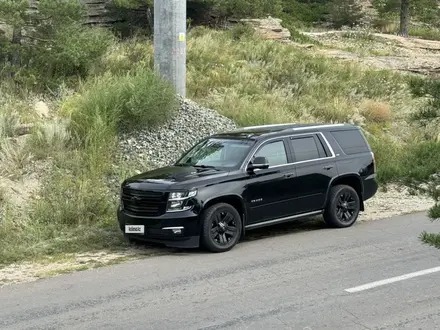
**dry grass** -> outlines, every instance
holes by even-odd
[[[23,173],[23,171],[26,167],[32,160],[32,155],[26,144],[22,142],[15,141],[8,139],[4,139],[0,144],[0,176],[4,176],[10,178],[16,179],[20,177]]]
[[[379,102],[372,100],[365,100],[361,105],[361,114],[369,121],[375,123],[385,123],[390,122],[393,118],[391,108],[389,104]]]

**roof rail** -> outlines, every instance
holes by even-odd
[[[239,130],[246,130],[260,128],[276,127],[279,126],[287,126],[294,125],[297,123],[285,123],[281,124],[270,124],[264,125],[252,126],[240,128],[237,129]]]
[[[338,127],[345,126],[345,124],[325,124],[323,125],[319,125],[311,126],[297,127],[292,129],[296,131],[299,130],[303,130],[312,129],[323,128]]]

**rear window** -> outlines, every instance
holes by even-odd
[[[295,157],[295,161],[297,162],[310,160],[319,159],[320,155],[319,150],[314,137],[312,136],[308,136],[310,137],[294,138],[291,139],[291,144]],[[321,153],[324,153],[323,149]],[[321,148],[322,150],[322,145]]]
[[[345,154],[349,155],[359,153],[366,153],[370,151],[369,147],[365,139],[359,130],[347,130],[345,131],[332,131],[331,133],[335,139],[342,149]]]

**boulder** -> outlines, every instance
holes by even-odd
[[[270,15],[268,18],[260,19],[241,19],[240,22],[245,23],[251,24],[258,33],[265,38],[271,40],[286,41],[291,39],[291,34],[289,30],[285,28],[281,25],[282,20],[277,18],[272,18]]]
[[[48,118],[50,115],[49,107],[48,106],[45,102],[41,101],[37,101],[39,102],[36,102],[34,107],[35,111],[41,119],[42,118]]]

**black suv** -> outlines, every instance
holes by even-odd
[[[353,225],[364,208],[364,202],[377,192],[375,159],[372,151],[359,127],[346,124],[282,124],[242,128],[235,131],[213,135],[202,140],[182,156],[174,165],[153,170],[128,179],[122,183],[118,218],[120,227],[128,240],[141,240],[162,243],[170,247],[197,247],[201,245],[214,252],[229,251],[248,230],[314,215],[322,214],[327,224],[333,227],[342,228]]]

